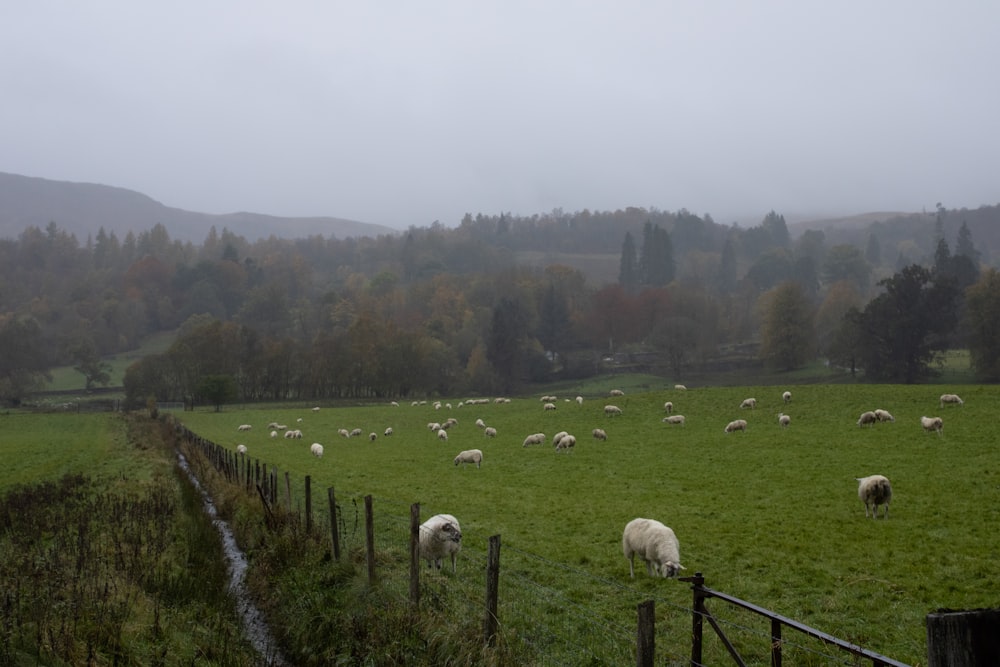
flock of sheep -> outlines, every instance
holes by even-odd
[[[635,518],[627,523],[622,534],[622,551],[629,564],[630,576],[634,577],[634,560],[637,555],[645,562],[649,576],[673,577],[685,568],[680,564],[679,543],[672,529],[657,520],[645,518]],[[453,572],[456,568],[456,559],[461,547],[462,530],[457,519],[449,514],[436,514],[420,526],[419,557],[427,561],[429,567],[440,569],[445,558],[450,558]],[[865,517],[878,518],[881,506],[883,518],[887,518],[892,494],[891,481],[883,475],[877,474],[858,478],[858,496],[865,508]],[[863,412],[856,423],[860,427],[895,421],[894,415],[880,408]],[[483,459],[483,451],[477,448],[460,451],[453,459],[454,466],[473,464],[480,469]],[[576,436],[561,430],[550,441],[555,452],[569,452],[576,446]],[[449,429],[458,424],[457,418],[451,417],[441,422],[431,422],[426,425],[439,441],[447,442]],[[662,408],[668,415],[662,419],[663,423],[684,426],[686,419],[683,415],[675,414],[673,401],[667,401]],[[943,434],[943,420],[939,417],[922,416],[919,421],[925,431]],[[268,425],[272,439],[282,429],[286,438],[301,439],[302,431],[273,422]],[[545,433],[530,433],[523,441],[523,447],[546,444],[548,439]],[[748,430],[748,422],[744,418],[729,421],[724,429],[725,433]],[[477,418],[475,425],[488,439],[497,437],[497,429]],[[955,394],[941,394],[938,406],[965,404],[963,400]],[[557,411],[557,397],[541,396],[543,411]],[[604,415],[609,418],[620,417],[624,412],[619,406],[609,404],[604,406]],[[749,397],[740,402],[739,409],[756,410],[758,403],[757,398]],[[362,429],[338,429],[342,437],[356,437],[363,434]],[[606,441],[609,434],[602,428],[593,428],[592,435],[595,440]],[[792,421],[789,415],[779,411],[778,425],[786,429]],[[312,443],[310,450],[315,457],[322,457],[324,449],[321,443]],[[457,403],[458,407],[490,402],[489,399],[472,399]],[[782,401],[787,407],[792,401],[791,392],[783,391]],[[434,409],[451,408],[451,403],[434,402]],[[248,448],[243,444],[238,444],[237,453],[245,456]],[[236,429],[240,432],[251,431],[252,425],[242,424]],[[612,390],[608,396],[617,397],[625,396],[621,390]],[[394,430],[388,426],[382,433],[390,437]],[[581,406],[585,400],[578,395],[574,402]],[[493,403],[506,403],[510,399],[498,398]],[[373,442],[378,436],[372,431],[368,437]],[[682,385],[675,385],[676,390],[687,389]],[[413,405],[422,405],[426,402],[414,401]]]

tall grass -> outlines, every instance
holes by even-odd
[[[993,565],[1000,551],[1000,471],[995,452],[993,421],[1000,387],[961,386],[965,406],[940,409],[936,397],[946,388],[925,386],[807,385],[792,387],[792,403],[781,403],[782,387],[762,386],[675,390],[658,387],[612,400],[625,411],[621,418],[604,416],[605,394],[585,394],[582,407],[560,395],[556,412],[544,412],[535,398],[457,408],[460,397],[451,399],[452,407],[370,405],[346,408],[198,411],[180,416],[189,428],[224,446],[248,445],[249,455],[292,475],[297,508],[302,508],[302,477],[311,475],[314,490],[333,486],[344,499],[372,493],[402,526],[409,503],[420,502],[424,516],[447,511],[461,520],[465,543],[456,580],[477,582],[486,538],[500,533],[508,555],[504,571],[547,602],[527,605],[533,613],[557,619],[576,607],[604,621],[603,627],[633,627],[636,601],[647,595],[657,599],[672,633],[662,641],[668,655],[684,656],[690,591],[686,585],[639,576],[631,581],[620,547],[621,529],[634,516],[657,518],[675,529],[681,543],[681,558],[688,572],[703,571],[709,585],[904,662],[925,662],[924,617],[935,609],[993,607],[1000,578]],[[865,520],[855,477],[883,473],[893,481],[894,493],[889,520]],[[579,442],[570,454],[556,454],[551,447],[521,447],[527,433],[574,432]],[[878,407],[892,411],[897,421],[861,429],[855,423],[860,412]],[[475,446],[486,453],[481,469],[452,465],[455,453]],[[273,420],[304,430],[302,441],[269,437],[267,423]],[[669,399],[688,420],[684,427],[663,424],[663,402]],[[921,431],[920,415],[942,415],[945,425],[943,437]],[[435,438],[426,424],[457,416],[446,443]],[[377,440],[338,437],[337,428],[357,428],[379,434]],[[723,425],[738,416],[750,421],[747,433],[724,434]],[[591,632],[571,614],[562,623],[574,637]],[[479,417],[500,434],[490,441],[473,424]],[[593,441],[588,434],[595,426],[607,430],[608,442]],[[789,429],[780,429],[775,416],[781,410],[793,417]],[[326,454],[319,460],[308,453],[311,442],[322,442]],[[757,410],[739,410],[741,399],[756,396]],[[508,619],[515,636],[531,631]],[[254,424],[251,433],[236,432],[240,423]]]

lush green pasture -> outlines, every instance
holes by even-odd
[[[953,389],[965,399],[965,406],[939,408],[940,386],[792,386],[792,403],[783,406],[780,387],[663,389],[616,398],[588,395],[581,406],[560,395],[556,411],[545,411],[537,398],[459,407],[460,396],[451,400],[452,408],[387,404],[344,408],[199,411],[177,415],[194,431],[224,446],[248,445],[250,455],[290,473],[293,481],[310,474],[314,488],[336,487],[339,496],[369,493],[405,517],[407,504],[419,501],[424,516],[447,511],[461,520],[466,550],[483,552],[488,535],[500,534],[506,547],[569,566],[563,584],[589,605],[624,605],[624,616],[634,618],[635,604],[598,595],[573,578],[576,570],[662,599],[668,624],[678,629],[676,651],[683,655],[691,590],[684,584],[639,576],[631,583],[620,545],[622,526],[635,516],[657,518],[676,530],[686,573],[703,572],[709,585],[904,662],[925,663],[925,615],[940,608],[996,607],[1000,590],[1000,463],[995,426],[1000,387],[964,386]],[[866,519],[854,478],[877,473],[890,477],[894,491],[889,520]],[[551,446],[522,447],[525,436],[540,431],[550,437],[562,429],[578,436],[572,453],[556,453]],[[892,411],[897,421],[859,429],[855,422],[861,412],[877,408]],[[454,454],[470,447],[484,450],[482,469],[452,465]],[[304,431],[302,440],[271,439],[266,425],[273,420]],[[921,430],[921,415],[941,415],[945,425],[942,437]],[[444,443],[427,429],[428,422],[458,418]],[[662,423],[665,400],[688,419],[684,427]],[[724,434],[725,423],[740,417],[750,422],[746,433]],[[491,441],[473,424],[478,417],[499,431]],[[336,434],[339,428],[361,428],[366,437],[346,439]],[[606,418],[602,406],[613,402],[624,410],[621,417]],[[757,410],[740,410],[741,399],[752,396],[758,399]],[[596,442],[590,434],[595,426],[607,430],[608,441]],[[788,430],[777,426],[779,410],[792,416]],[[325,445],[321,460],[308,453],[313,441]],[[459,564],[459,576],[480,577]],[[241,423],[253,424],[250,432],[237,432]]]

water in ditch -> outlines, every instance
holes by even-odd
[[[241,617],[245,636],[267,665],[277,667],[283,667],[289,664],[281,654],[273,637],[262,615],[251,599],[246,587],[245,576],[248,565],[245,554],[239,547],[227,522],[219,518],[217,510],[208,492],[204,489],[191,469],[184,455],[178,451],[178,463],[202,497],[204,510],[212,520],[221,537],[230,577],[230,592],[235,599],[237,610]]]

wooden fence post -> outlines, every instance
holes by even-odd
[[[291,489],[290,474],[289,472],[285,472],[286,507],[290,513],[293,510]]]
[[[328,498],[330,514],[330,524],[334,560],[340,561],[340,548],[338,524],[338,520],[336,508],[335,496],[333,487],[328,487]]]
[[[637,640],[636,663],[637,667],[652,667],[654,663],[655,643],[655,600],[648,600],[639,604],[637,610]]]
[[[375,584],[375,558],[373,504],[373,500],[371,495],[366,495],[364,498],[365,511],[367,564],[369,585]]]
[[[420,507],[419,503],[413,503],[410,507],[410,575],[409,592],[410,602],[413,607],[418,607],[420,596],[419,576],[420,570],[419,547],[420,513]]]
[[[497,616],[500,562],[500,552],[501,540],[500,535],[494,535],[489,538],[486,578],[486,597],[485,601],[486,611],[484,622],[484,643],[489,646],[495,646],[498,626],[498,620]]]
[[[305,504],[305,520],[306,534],[310,534],[312,531],[312,513],[311,490],[311,476],[307,475],[306,474],[304,482]]]
[[[941,610],[926,616],[928,658],[927,667],[973,667],[981,665],[1000,665],[1000,609],[981,609],[963,611]]]
[[[705,595],[703,588],[705,580],[701,572],[696,572],[692,577],[679,577],[680,581],[691,582],[693,593],[692,616],[691,653],[691,665],[702,665],[703,629],[703,622],[706,611],[704,603]]]

